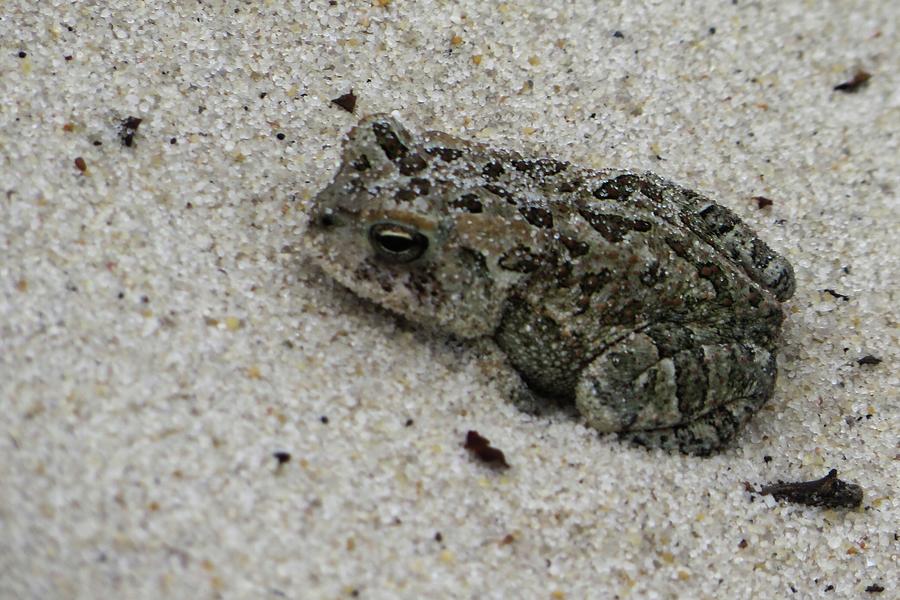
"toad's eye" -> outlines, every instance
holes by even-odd
[[[369,240],[378,257],[386,262],[401,263],[412,262],[424,254],[428,246],[428,238],[411,227],[393,223],[380,223],[372,226],[369,231]]]

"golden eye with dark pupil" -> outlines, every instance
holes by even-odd
[[[378,257],[389,262],[401,263],[410,262],[422,256],[428,247],[428,238],[415,230],[408,227],[396,224],[378,224],[371,227],[369,233],[369,239]]]

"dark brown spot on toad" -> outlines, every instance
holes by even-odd
[[[711,204],[697,214],[704,220],[707,226],[716,236],[722,236],[728,233],[738,224],[739,220],[737,216],[730,210],[722,206],[715,204]]]
[[[754,238],[751,244],[751,259],[755,268],[761,271],[766,268],[774,257],[772,251],[765,243],[758,239]]]
[[[666,238],[666,242],[667,244],[677,256],[685,260],[690,260],[688,253],[688,249],[685,243],[681,240],[673,238]]]
[[[378,144],[382,149],[389,160],[395,162],[408,154],[408,148],[402,143],[397,135],[386,122],[374,122],[373,129]]]
[[[587,208],[582,208],[578,211],[584,219],[598,232],[607,240],[613,243],[621,242],[627,234],[632,230],[641,232],[645,232],[651,230],[651,224],[646,221],[629,219],[616,214],[600,213]]]
[[[641,302],[637,300],[632,300],[618,312],[618,316],[613,318],[611,322],[616,322],[622,324],[634,324],[641,313],[643,307]]]
[[[489,161],[482,169],[482,174],[486,179],[495,180],[504,174],[504,169],[501,163],[497,161]]]
[[[557,193],[568,193],[576,191],[582,184],[582,179],[573,179],[575,180],[564,181],[560,183],[557,187]]]
[[[640,190],[643,195],[656,202],[661,202],[663,198],[663,189],[660,187],[648,181],[645,180],[640,183]]]
[[[664,274],[660,267],[660,263],[654,260],[639,276],[639,280],[646,286],[651,287],[655,285],[663,279],[664,279]]]
[[[479,213],[483,212],[483,205],[478,199],[477,195],[473,193],[467,193],[449,202],[450,207],[466,211],[470,213]]]
[[[570,163],[547,158],[535,159],[516,160],[512,162],[515,169],[520,172],[526,173],[535,178],[539,179],[555,175],[567,169]]]
[[[642,181],[638,175],[625,174],[606,181],[593,191],[594,198],[600,199],[621,200],[628,198],[633,193],[641,189]]]
[[[563,288],[571,287],[575,282],[573,275],[573,267],[571,263],[566,261],[558,265],[555,272],[556,283],[558,287]]]
[[[570,256],[574,258],[587,254],[591,247],[586,243],[564,235],[559,235],[559,242],[565,246],[568,251]]]
[[[439,297],[442,293],[442,288],[440,282],[435,276],[434,272],[429,269],[408,271],[408,282],[410,287],[415,291],[420,301],[423,301],[430,296]]]
[[[427,153],[433,156],[437,156],[445,162],[451,162],[459,158],[464,153],[461,150],[452,148],[434,147],[426,149]]]
[[[412,175],[421,171],[427,167],[427,161],[418,154],[411,154],[401,158],[397,163],[400,173],[404,175]]]
[[[638,219],[631,221],[631,226],[633,230],[640,232],[646,232],[651,230],[652,226],[650,222],[643,220]]]
[[[506,270],[523,273],[529,273],[533,272],[539,268],[541,264],[540,256],[533,253],[527,248],[520,245],[507,252],[499,259],[498,263],[500,267]]]
[[[588,296],[599,290],[609,282],[611,278],[610,271],[606,269],[601,270],[603,271],[584,274],[579,284],[582,293]]]
[[[507,190],[507,189],[497,185],[491,184],[484,184],[483,188],[489,192],[504,199],[511,204],[518,204],[512,193]]]
[[[724,295],[728,288],[728,281],[727,277],[717,265],[710,263],[705,263],[698,266],[698,273],[700,277],[709,281],[715,290],[717,296],[722,303],[727,305],[731,303],[730,297]]]
[[[678,403],[678,411],[687,418],[693,418],[706,405],[706,397],[709,386],[709,373],[703,350],[699,348],[678,351],[672,357],[675,371],[676,387],[676,396]]]
[[[431,185],[430,181],[428,179],[420,178],[412,178],[410,181],[410,187],[415,194],[419,196],[423,196],[430,193]]]
[[[520,214],[532,225],[536,227],[547,228],[553,228],[553,220],[552,213],[547,209],[539,207],[527,206],[519,207]]]

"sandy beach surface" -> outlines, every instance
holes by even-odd
[[[0,598],[286,598],[290,599],[505,598],[897,598],[900,567],[900,400],[898,303],[900,288],[900,3],[879,0],[754,2],[749,0],[481,1],[338,0],[167,2],[6,0],[0,14]],[[567,411],[534,417],[507,401],[511,371],[490,348],[472,348],[407,325],[332,283],[299,254],[311,200],[337,168],[341,137],[363,114],[390,112],[416,130],[435,129],[482,142],[588,166],[648,170],[708,195],[737,213],[795,265],[798,289],[788,304],[776,395],[724,453],[706,459],[638,449],[598,433]],[[866,492],[860,509],[812,508],[747,491],[777,480],[815,480],[833,469]],[[476,461],[462,446],[468,430],[476,430],[503,451],[511,467],[500,472]],[[353,91],[355,115],[331,101]]]

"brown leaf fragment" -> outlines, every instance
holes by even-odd
[[[848,93],[854,93],[860,90],[869,80],[873,76],[868,72],[859,68],[850,80],[834,86],[833,90]]]
[[[754,196],[752,199],[756,201],[759,209],[763,209],[769,207],[770,207],[774,204],[773,200],[764,196]]]
[[[831,469],[827,475],[820,479],[804,482],[780,482],[761,487],[758,493],[762,495],[770,494],[777,500],[784,500],[795,503],[828,508],[856,508],[860,506],[863,498],[863,491],[861,487],[855,484],[845,482],[837,478],[837,469]]]
[[[491,446],[489,440],[480,435],[477,431],[471,430],[467,432],[464,448],[472,452],[481,461],[488,464],[493,467],[506,469],[510,467],[505,458],[504,453],[500,450]]]
[[[83,158],[79,156],[74,159],[74,164],[77,169],[82,173],[86,172],[87,168],[86,162]]]
[[[352,90],[351,91],[331,100],[331,102],[350,113],[354,113],[356,105],[357,98]]]

